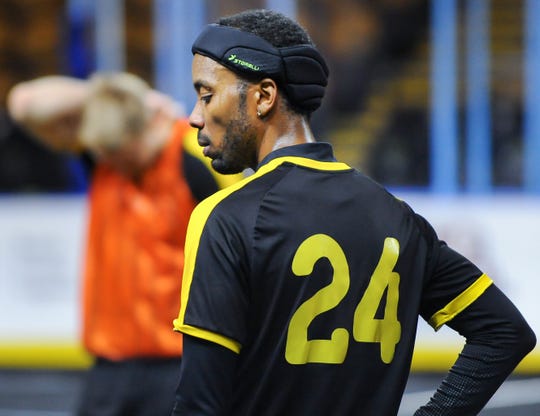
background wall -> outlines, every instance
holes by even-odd
[[[337,158],[360,169],[405,198],[440,231],[440,235],[478,263],[511,296],[540,335],[540,311],[534,296],[540,288],[535,255],[535,237],[539,231],[540,134],[533,120],[540,120],[538,81],[540,51],[532,49],[540,35],[534,31],[540,14],[540,2],[533,0],[450,0],[442,2],[423,0],[189,0],[2,0],[0,8],[0,366],[86,366],[89,360],[79,347],[79,280],[85,228],[87,178],[78,158],[50,152],[12,122],[5,110],[5,96],[15,83],[40,76],[60,73],[83,78],[97,70],[110,69],[111,65],[134,73],[185,102],[188,111],[191,91],[189,46],[199,26],[220,16],[248,8],[269,7],[294,15],[306,27],[329,62],[331,77],[324,106],[313,115],[312,125],[319,139],[333,143]],[[462,340],[446,332],[434,335],[429,327],[421,323],[416,368],[436,369],[446,366]],[[521,368],[525,371],[540,371],[538,347]],[[433,116],[441,111],[446,117],[442,124]],[[107,42],[99,42],[103,30],[110,35]],[[484,138],[478,147],[475,138]]]
[[[86,211],[85,196],[14,196],[0,199],[0,322],[0,366],[22,366],[30,364],[36,366],[84,367],[89,362],[79,343],[79,273],[81,269],[84,244]],[[467,256],[483,269],[520,309],[538,335],[540,331],[540,316],[538,304],[540,289],[534,249],[540,230],[540,198],[523,196],[457,197],[435,197],[425,194],[414,194],[397,191],[397,196],[405,200],[419,213],[431,221],[442,239]],[[437,334],[424,321],[420,321],[414,368],[434,371],[448,369],[463,344],[461,337],[444,326]],[[540,372],[540,346],[521,364],[520,372]]]

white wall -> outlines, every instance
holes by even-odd
[[[0,200],[0,343],[45,340],[77,341],[79,330],[79,292],[81,261],[86,220],[85,201],[83,197],[49,196],[38,196],[8,197],[2,196]]]
[[[86,200],[79,196],[14,196],[0,198],[0,351],[3,345],[77,344],[79,339],[79,292],[86,221]],[[517,196],[465,197],[435,197],[423,194],[401,194],[397,192],[397,196],[407,201],[415,210],[430,221],[443,239],[482,268],[514,302],[540,337],[540,273],[538,265],[540,226],[540,198]],[[418,345],[420,350],[443,351],[460,347],[463,342],[459,336],[444,327],[437,334],[422,320],[419,324]],[[538,346],[534,353],[537,364],[540,353]]]

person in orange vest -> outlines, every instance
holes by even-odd
[[[173,331],[170,318],[178,311],[184,255],[183,249],[189,217],[196,203],[239,178],[216,174],[198,151],[196,130],[190,127],[179,105],[171,98],[153,89],[143,80],[131,73],[96,73],[87,80],[58,76],[42,77],[15,85],[8,94],[8,110],[13,120],[41,142],[58,151],[81,153],[90,170],[91,178],[88,194],[89,213],[84,271],[82,335],[84,347],[96,358],[88,374],[78,410],[78,415],[168,415],[172,409],[183,343]]]

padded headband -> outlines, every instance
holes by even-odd
[[[192,54],[200,54],[210,58],[238,74],[258,78],[268,77],[273,79],[284,88],[287,96],[292,103],[304,110],[313,111],[319,107],[323,98],[329,72],[324,59],[314,46],[306,44],[277,48],[262,38],[254,34],[231,27],[215,24],[209,24],[202,32],[194,42],[192,48]]]

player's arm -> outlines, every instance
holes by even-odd
[[[516,307],[495,285],[491,285],[485,292],[447,324],[466,338],[466,343],[456,362],[429,402],[416,411],[415,416],[453,416],[476,415],[485,405],[526,354],[534,348],[536,341],[534,333]]]
[[[80,149],[78,141],[78,130],[83,106],[88,94],[88,85],[87,81],[61,76],[47,76],[16,84],[10,91],[7,98],[8,110],[14,121],[28,131],[36,138],[52,149],[60,151],[69,151],[74,152]]]
[[[172,415],[192,416],[223,415],[228,408],[233,389],[233,382],[236,372],[238,354],[220,345],[198,338],[183,334],[183,354],[175,405]]]

